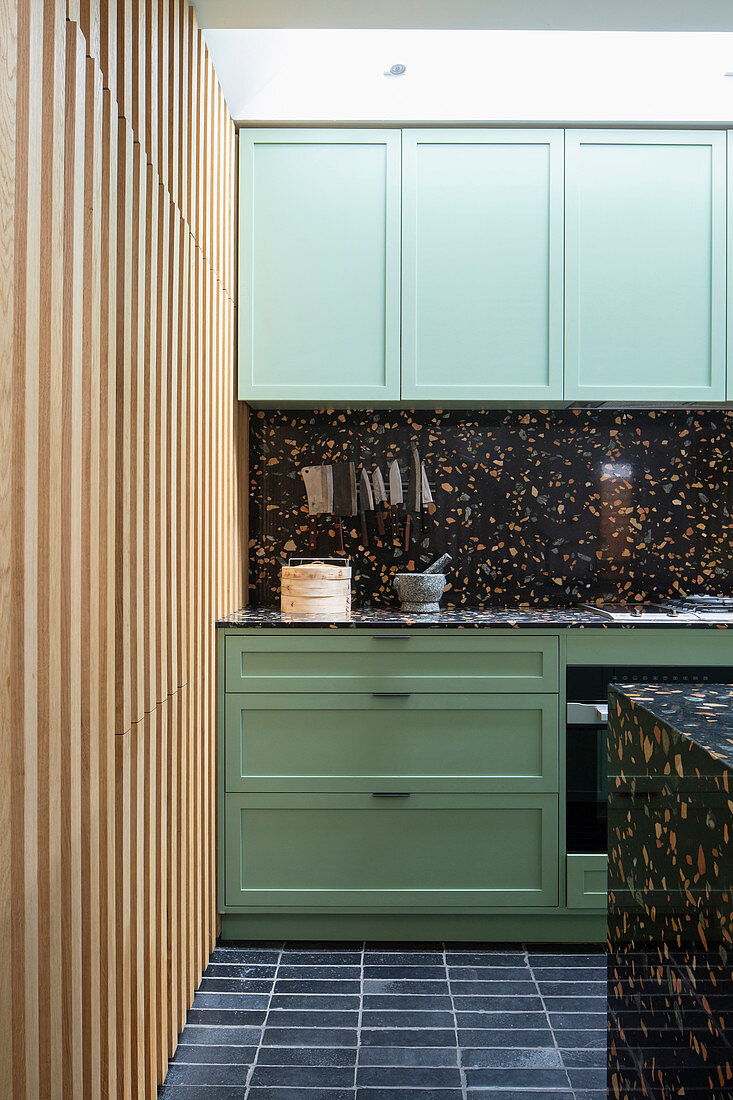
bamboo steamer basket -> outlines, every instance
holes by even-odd
[[[351,566],[343,559],[321,560],[300,560],[296,559],[281,569],[281,613],[293,616],[334,620],[348,618],[351,610]]]

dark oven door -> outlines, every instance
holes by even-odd
[[[568,702],[567,707],[566,752],[566,850],[570,853],[607,853],[607,768],[606,739],[608,712],[607,703]]]

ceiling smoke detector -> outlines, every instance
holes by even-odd
[[[389,69],[384,72],[384,76],[400,76],[406,73],[406,65],[399,63],[391,65]]]

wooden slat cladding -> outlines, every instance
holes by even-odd
[[[181,0],[0,0],[0,484],[0,922],[0,1095],[16,1098],[155,1097],[216,934],[215,877],[215,616],[243,602],[245,483],[246,410],[234,398],[234,131],[192,8]]]

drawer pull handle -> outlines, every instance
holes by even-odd
[[[405,693],[395,692],[391,693],[387,692],[376,692],[371,694],[377,699],[405,699],[411,697],[411,693]]]
[[[406,634],[391,635],[382,634],[378,635],[374,635],[371,637],[375,640],[409,640],[411,636]]]
[[[373,792],[372,797],[377,798],[410,798],[410,792]]]

